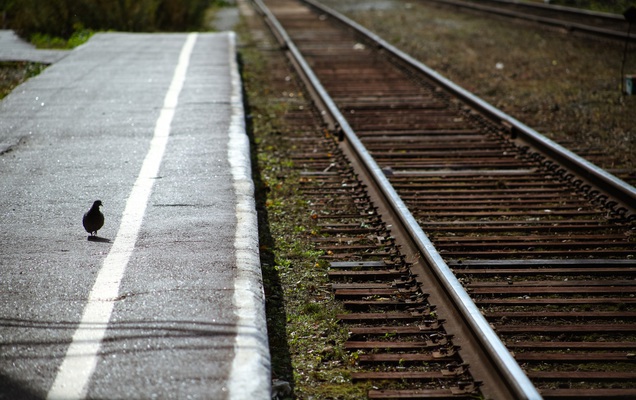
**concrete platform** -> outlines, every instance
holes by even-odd
[[[67,50],[43,49],[37,49],[31,44],[26,42],[16,35],[14,31],[10,30],[0,30],[0,61],[25,61],[49,64],[55,63],[65,57],[70,52]]]
[[[234,34],[142,34],[106,33],[97,35],[12,92],[0,104],[0,277],[0,399],[63,398],[161,398],[270,399],[270,367],[248,138],[245,131],[241,84],[236,62]],[[101,200],[106,221],[97,238],[90,238],[81,225],[82,216],[96,198]]]

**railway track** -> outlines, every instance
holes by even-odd
[[[299,125],[290,138],[299,150],[292,157],[301,175],[302,191],[312,204],[318,235],[314,240],[329,262],[333,293],[350,312],[339,317],[352,333],[346,346],[359,359],[351,380],[369,382],[368,398],[433,398],[482,396],[490,398],[629,398],[636,396],[635,262],[634,189],[557,146],[511,118],[466,93],[357,26],[343,26],[347,20],[318,5],[286,0],[255,1],[313,96],[319,113],[300,111],[287,114],[288,123]],[[329,133],[314,130],[316,114],[324,117]],[[371,155],[360,154],[363,146]]]
[[[456,7],[462,9],[528,21],[567,30],[571,32],[575,32],[598,36],[609,39],[636,41],[636,35],[632,34],[628,23],[623,16],[609,13],[604,13],[567,7],[513,0],[482,0],[478,1],[464,0],[428,0],[442,5]]]

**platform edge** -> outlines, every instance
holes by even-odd
[[[229,399],[271,399],[271,362],[267,332],[262,274],[260,265],[257,215],[254,196],[254,185],[251,172],[250,146],[246,130],[241,80],[236,57],[236,34],[228,31],[229,53],[232,91],[231,100],[232,115],[229,130],[228,154],[232,172],[234,188],[237,200],[236,212],[237,218],[237,228],[234,244],[236,252],[236,274],[233,300],[237,317],[237,334],[234,347],[235,354],[229,377]]]

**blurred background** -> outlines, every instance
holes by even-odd
[[[139,32],[200,30],[208,12],[211,8],[227,6],[234,1],[224,0],[18,0],[0,0],[0,20],[2,29],[13,29],[22,37],[40,47],[74,47],[76,41],[83,42],[92,31],[103,31],[107,30]]]

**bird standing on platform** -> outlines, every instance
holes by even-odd
[[[102,202],[100,200],[96,200],[93,204],[89,211],[84,214],[82,222],[85,229],[92,236],[96,236],[98,230],[103,227],[104,221],[104,216],[98,207],[102,206]]]

